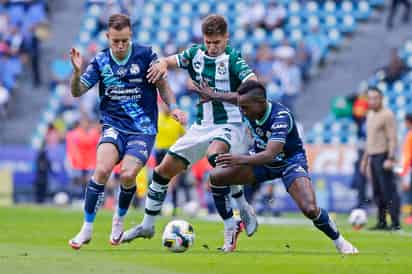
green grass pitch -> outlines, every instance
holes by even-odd
[[[111,224],[111,212],[102,211],[98,214],[91,243],[78,251],[72,250],[66,242],[77,233],[82,221],[82,212],[59,208],[19,207],[16,208],[0,208],[0,274],[40,274],[125,273],[151,274],[176,273],[214,273],[218,274],[241,273],[251,274],[272,273],[284,274],[289,273],[299,274],[314,273],[381,274],[412,273],[412,229],[404,226],[404,233],[372,232],[364,230],[357,232],[353,231],[346,222],[346,215],[338,216],[338,224],[346,238],[353,242],[360,249],[360,254],[355,256],[342,256],[337,253],[331,241],[310,225],[261,225],[257,234],[248,239],[244,233],[240,237],[237,253],[223,254],[216,250],[222,243],[223,224],[196,220],[188,220],[193,224],[196,235],[195,245],[187,253],[175,254],[166,251],[161,244],[161,231],[169,218],[160,218],[157,224],[157,233],[152,240],[137,240],[130,244],[114,247],[110,246],[108,240]],[[142,215],[132,209],[127,218],[127,228],[141,219]]]

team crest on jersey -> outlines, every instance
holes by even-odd
[[[124,77],[127,73],[127,69],[123,67],[119,67],[116,74],[120,77]]]
[[[201,67],[201,62],[199,61],[195,61],[193,64],[195,68],[196,69],[200,69]]]
[[[138,64],[132,64],[130,68],[130,73],[134,75],[139,74],[140,70],[140,66],[139,68]]]
[[[218,65],[217,70],[218,74],[222,75],[226,74],[227,70],[224,62],[220,62]]]

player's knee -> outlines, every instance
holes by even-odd
[[[210,171],[209,178],[209,182],[211,187],[214,186],[220,186],[224,185],[223,182],[221,174],[220,175],[219,169],[213,169]]]
[[[108,167],[102,166],[97,166],[95,170],[94,175],[93,177],[100,183],[104,184],[107,181],[111,174],[112,170]]]
[[[125,169],[121,171],[120,176],[120,180],[124,185],[129,186],[130,186],[130,184],[134,183],[136,179],[137,174],[137,170],[135,169]]]
[[[182,161],[171,157],[168,156],[170,155],[166,155],[165,159],[155,168],[155,171],[162,177],[171,179],[182,171],[185,170],[186,166]]]
[[[303,206],[302,210],[303,213],[307,218],[312,219],[316,218],[318,216],[319,210],[315,203],[309,203]]]

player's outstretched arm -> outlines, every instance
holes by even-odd
[[[73,68],[73,72],[71,80],[71,92],[74,97],[78,97],[85,93],[88,89],[85,85],[80,82],[81,70],[81,69],[83,62],[82,58],[79,51],[74,48],[72,48],[70,52],[71,63],[72,63]]]
[[[199,85],[194,82],[193,82],[196,87],[197,88],[193,91],[199,94],[202,99],[201,98],[201,103],[213,100],[225,102],[232,104],[237,105],[237,99],[238,95],[236,91],[230,92],[215,92],[211,87],[210,88],[206,82],[202,81],[200,85]],[[250,80],[254,80],[258,81],[256,76],[252,76],[247,79]]]
[[[161,79],[165,77],[166,74],[168,69],[173,68],[177,68],[178,66],[177,61],[175,55],[167,57],[161,58],[153,63],[148,70],[147,76],[148,82],[154,84]]]
[[[282,142],[274,141],[269,141],[265,150],[261,152],[255,154],[249,155],[244,155],[222,154],[218,155],[216,160],[217,166],[228,167],[238,165],[260,165],[269,164],[273,161],[274,157],[280,153],[283,149],[284,144]]]
[[[156,82],[156,86],[159,91],[160,96],[169,108],[170,112],[174,119],[184,125],[187,123],[187,116],[185,112],[177,108],[176,99],[172,90],[166,79],[162,79]]]

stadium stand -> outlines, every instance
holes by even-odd
[[[359,87],[358,92],[361,93],[369,86],[376,86],[383,91],[386,98],[384,103],[395,113],[398,121],[399,128],[398,132],[400,137],[404,135],[406,130],[402,122],[406,113],[412,106],[412,40],[408,40],[400,48],[397,53],[401,61],[405,64],[405,68],[401,70],[396,79],[389,79],[385,68],[379,69],[368,79],[362,82]],[[336,111],[329,114],[324,120],[319,122],[314,125],[313,130],[306,135],[306,139],[308,143],[321,144],[332,144],[347,143],[354,144],[357,140],[356,136],[357,128],[355,121],[352,118],[352,108],[350,103],[344,98],[340,98],[341,102],[339,108],[343,109],[347,103],[350,108],[350,112],[345,115],[347,117],[339,117]]]
[[[304,87],[300,80],[306,80],[323,64],[328,60],[329,50],[341,48],[344,37],[355,32],[359,21],[366,21],[370,17],[372,9],[381,7],[385,1],[290,1],[286,0],[276,1],[263,0],[258,2],[233,0],[222,2],[212,0],[200,2],[196,1],[168,1],[150,0],[143,3],[139,1],[88,1],[85,6],[86,10],[82,20],[82,24],[76,44],[77,49],[90,58],[97,50],[105,47],[104,20],[108,13],[122,11],[128,13],[134,20],[133,29],[137,42],[151,44],[159,54],[172,54],[181,48],[199,40],[200,19],[209,13],[220,13],[227,17],[231,33],[231,44],[241,49],[243,54],[256,69],[261,78],[265,72],[269,73],[266,84],[273,93],[268,96],[273,99],[279,99],[292,108],[295,99]],[[39,148],[47,133],[48,125],[58,117],[63,117],[62,133],[75,121],[78,114],[75,103],[68,108],[64,107],[67,97],[68,63],[55,61],[53,70],[58,79],[48,106],[31,140],[32,147]],[[197,98],[187,91],[191,88],[185,82],[185,78],[177,73],[170,76],[173,80],[179,79],[181,85],[177,86],[178,102],[183,109],[193,115],[192,106]],[[261,61],[257,54],[263,45],[267,45],[270,53]],[[334,135],[325,130],[326,139],[332,139]],[[90,97],[87,104],[92,110],[94,103]],[[272,73],[271,66],[278,67],[279,73]],[[349,123],[341,128],[354,128]],[[347,133],[343,140],[352,140]],[[250,12],[257,16],[243,16]],[[269,11],[277,16],[266,16]],[[316,138],[309,134],[309,141]],[[262,8],[269,5],[268,11]],[[251,24],[257,26],[250,29]],[[252,17],[254,21],[247,21]]]
[[[7,112],[7,105],[9,101],[13,96],[13,91],[19,87],[17,80],[22,73],[25,65],[30,65],[33,73],[33,83],[36,87],[41,83],[39,63],[39,44],[47,35],[47,28],[48,18],[46,1],[2,1],[0,4],[0,67],[5,68],[0,75],[0,116],[6,116]]]

